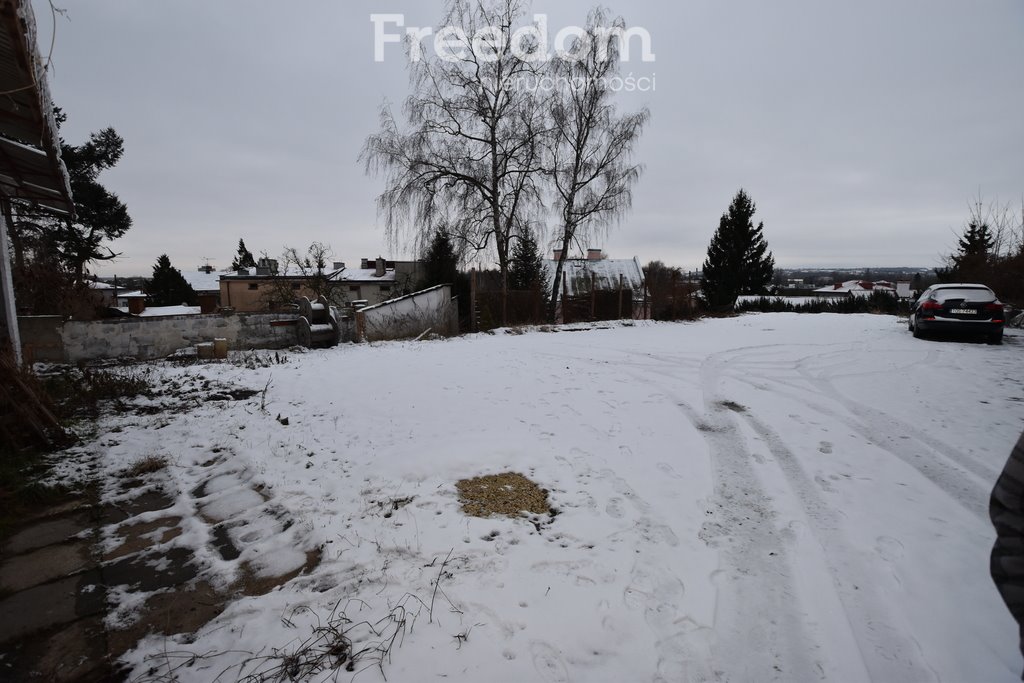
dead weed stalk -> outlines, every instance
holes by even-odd
[[[227,666],[213,679],[214,683],[222,681],[243,681],[247,683],[281,683],[311,679],[317,675],[321,681],[337,681],[347,674],[351,674],[350,681],[368,669],[377,668],[386,682],[385,664],[390,664],[395,647],[401,647],[407,631],[411,632],[420,613],[427,606],[417,597],[407,592],[384,617],[372,623],[368,620],[355,620],[347,615],[354,609],[356,613],[370,607],[363,600],[353,599],[337,603],[324,620],[315,610],[305,606],[296,607],[281,621],[287,628],[298,628],[293,620],[302,613],[312,615],[315,623],[309,636],[292,646],[254,652],[236,650],[232,651],[199,653],[167,650],[147,658],[153,665],[144,675],[134,680],[140,683],[170,683],[177,680],[179,670],[242,652],[248,655],[243,661]]]

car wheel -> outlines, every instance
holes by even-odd
[[[1003,340],[1003,331],[1000,330],[999,332],[993,333],[988,336],[988,343],[994,345],[1001,345]]]
[[[923,337],[923,333],[918,325],[914,325],[912,324],[911,328],[914,338],[920,339]]]

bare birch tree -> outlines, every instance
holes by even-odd
[[[540,47],[533,38],[520,36],[518,49],[514,49],[515,23],[523,15],[519,0],[450,0],[443,26],[461,28],[460,34],[449,32],[448,55],[423,55],[419,61],[410,60],[412,91],[403,108],[408,127],[404,130],[387,104],[381,109],[380,130],[368,138],[360,157],[370,174],[384,176],[385,189],[378,199],[378,209],[386,220],[386,230],[393,245],[411,230],[419,252],[440,225],[472,252],[483,252],[493,245],[501,275],[503,323],[507,318],[507,290],[511,243],[540,207],[541,153],[540,139],[545,130],[544,112],[535,89],[523,86],[536,81],[542,63],[528,57]],[[421,55],[420,45],[411,42],[406,50]]]
[[[548,314],[550,320],[555,321],[561,276],[570,247],[580,239],[615,222],[629,209],[632,203],[632,189],[642,173],[642,166],[632,162],[632,152],[651,114],[647,109],[620,115],[612,101],[615,93],[611,86],[619,74],[620,44],[614,34],[626,28],[621,16],[608,25],[609,15],[601,7],[589,13],[585,35],[576,37],[566,54],[552,63],[556,86],[551,105],[551,133],[548,137],[548,169],[553,187],[558,218],[557,239],[561,252],[555,268]]]

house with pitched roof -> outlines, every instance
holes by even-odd
[[[565,301],[586,303],[588,299],[594,300],[593,309],[598,298],[606,300],[605,307],[619,309],[618,300],[622,300],[621,310],[629,313],[629,317],[642,317],[645,292],[645,275],[637,257],[629,259],[611,259],[600,249],[588,249],[585,256],[565,259],[558,289],[558,300],[559,319],[567,321],[563,305]],[[545,261],[549,282],[553,282],[561,250],[555,250],[552,259]],[[594,310],[592,318],[607,319],[616,317],[613,311],[607,311],[603,316]],[[575,319],[586,314],[569,316]]]

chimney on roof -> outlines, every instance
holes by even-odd
[[[146,298],[141,296],[137,297],[128,298],[127,302],[128,304],[129,313],[133,315],[139,315],[146,309]]]
[[[587,252],[587,261],[597,261],[605,259],[602,249],[598,249],[590,248]]]
[[[553,259],[556,261],[560,260],[562,252],[562,249],[554,249],[553,254]]]
[[[386,263],[385,259],[379,256],[376,260],[375,269],[375,277],[383,277],[386,272]]]
[[[346,267],[345,266],[344,262],[334,262],[333,265],[333,269],[336,270],[342,270]]]
[[[369,263],[368,259],[364,258],[362,258],[360,268],[364,270],[368,269],[369,267]]]
[[[267,276],[277,274],[278,270],[278,261],[273,259],[264,258],[260,258],[257,264],[256,275],[261,276]]]

